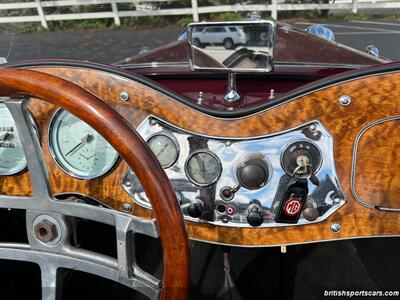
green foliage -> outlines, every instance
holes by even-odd
[[[170,23],[167,17],[161,16],[147,16],[145,17],[132,17],[122,18],[121,22],[123,26],[129,26],[144,25],[157,26],[161,27],[170,24]]]
[[[360,13],[352,13],[352,12],[345,15],[344,15],[343,19],[347,21],[364,21],[369,19],[368,16],[364,15],[365,14],[358,12]]]
[[[313,10],[303,10],[283,11],[279,12],[279,18],[282,19],[288,19],[303,20],[301,19],[310,20],[319,20],[322,18],[327,18],[328,16],[329,11],[327,10],[319,10],[315,9]]]
[[[187,18],[183,18],[177,21],[177,24],[183,27],[186,27],[189,23],[193,22],[193,21],[191,17],[185,17]]]
[[[108,28],[113,24],[113,20],[111,19],[95,19],[91,20],[71,20],[55,22],[52,22],[51,27],[52,30],[75,29],[101,29]]]
[[[222,13],[214,13],[210,14],[210,19],[216,21],[240,21],[244,19],[244,18],[241,13],[235,12],[226,12]]]
[[[42,27],[44,26],[33,24],[29,24],[31,25],[25,25],[18,28],[18,31],[21,33],[41,32],[47,31],[46,30],[46,28]]]

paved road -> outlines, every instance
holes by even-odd
[[[10,30],[6,33],[0,34],[0,56],[8,57],[8,61],[13,61],[24,60],[34,58],[71,58],[108,63],[112,63],[125,58],[137,55],[141,47],[146,46],[154,48],[176,40],[181,28],[177,27],[165,27],[167,28],[145,29],[124,29],[114,30],[110,29],[102,30],[66,31],[54,32],[40,32],[21,34],[13,34]]]
[[[127,57],[136,55],[141,47],[146,46],[154,48],[175,40],[181,29],[177,27],[164,27],[166,28],[145,29],[93,30],[34,33],[24,34],[0,33],[0,56],[8,56],[9,61],[13,61],[31,58],[69,58],[84,59],[107,63],[111,63]],[[373,44],[379,48],[382,56],[395,60],[400,60],[400,22],[377,22],[350,22],[330,23],[326,25],[334,31],[337,41],[363,51],[367,45]],[[292,24],[302,29],[306,28],[310,23],[299,23]]]

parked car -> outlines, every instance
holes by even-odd
[[[247,44],[246,35],[243,30],[240,26],[216,26],[214,27],[207,27],[200,31],[193,32],[193,40],[195,45],[199,47],[205,47],[209,45],[223,45],[227,49],[233,49],[240,45]]]
[[[261,46],[247,45],[240,24],[222,23],[224,39],[200,40],[199,45],[222,43],[230,37],[222,60],[206,49],[192,46],[187,40],[176,41],[108,65],[81,60],[49,59],[14,61],[0,66],[0,299],[174,299],[314,299],[379,295],[391,299],[399,296],[400,179],[398,175],[400,140],[400,64],[315,36],[282,23],[265,22],[268,43]],[[216,24],[206,24],[193,38],[215,31]]]

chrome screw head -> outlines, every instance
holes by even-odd
[[[130,187],[131,187],[132,183],[130,180],[128,180],[125,182],[125,186]]]
[[[336,223],[335,223],[331,225],[331,231],[335,233],[339,233],[341,230],[341,225]]]
[[[333,199],[333,203],[336,204],[340,204],[341,200],[340,198],[336,197]]]
[[[351,97],[347,95],[342,95],[339,99],[339,101],[342,106],[346,106],[350,105],[351,101]]]
[[[132,210],[132,206],[128,203],[124,203],[122,209],[123,207],[123,211],[126,212],[131,212]]]
[[[124,91],[120,93],[120,99],[123,101],[128,101],[130,97],[129,93],[125,91]]]

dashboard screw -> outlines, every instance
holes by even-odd
[[[339,233],[341,230],[341,225],[336,223],[335,223],[331,225],[331,231],[335,233]]]
[[[153,119],[151,119],[149,123],[150,123],[150,126],[154,126],[158,123]]]
[[[342,106],[346,106],[350,105],[351,101],[351,97],[347,95],[342,95],[339,99],[339,101]]]
[[[317,128],[318,127],[314,124],[312,124],[309,128],[310,132],[315,132]]]
[[[132,210],[132,206],[128,203],[124,203],[122,209],[123,207],[123,211],[126,212],[131,212]]]
[[[228,146],[232,145],[232,142],[231,141],[227,141],[225,142],[226,146]]]
[[[124,91],[120,93],[120,99],[123,101],[128,101],[130,97],[129,93],[125,91]]]
[[[132,184],[130,180],[128,180],[125,182],[125,186],[130,187]]]
[[[340,198],[336,197],[333,199],[333,203],[336,204],[340,204],[341,200]]]

